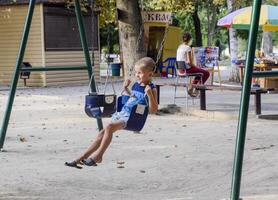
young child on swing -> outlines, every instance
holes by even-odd
[[[156,113],[158,109],[157,96],[157,90],[153,83],[151,82],[151,78],[153,74],[153,70],[155,69],[155,63],[152,58],[144,57],[135,63],[135,76],[137,80],[132,87],[131,92],[128,88],[131,82],[130,80],[126,80],[123,85],[123,88],[130,96],[129,100],[125,104],[120,112],[114,113],[112,117],[111,122],[102,129],[98,134],[96,138],[93,142],[83,154],[72,162],[66,162],[65,165],[70,167],[83,168],[79,164],[83,165],[92,166],[97,166],[97,164],[102,162],[103,155],[110,143],[112,139],[113,133],[117,131],[125,128],[130,115],[131,110],[134,105],[141,104],[147,104],[146,97],[147,97],[149,109],[149,113]]]

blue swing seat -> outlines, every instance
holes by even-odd
[[[126,130],[138,132],[141,131],[144,126],[145,123],[148,115],[148,106],[146,105],[140,105],[145,107],[143,113],[138,113],[137,110],[138,106],[141,106],[139,105],[135,105],[132,109],[129,119],[125,128],[124,129]],[[119,112],[121,111],[124,104],[128,101],[129,97],[130,96],[124,95],[120,96],[119,95],[117,102],[117,112]]]
[[[86,95],[85,100],[85,111],[86,113],[89,117],[96,118],[111,117],[114,112],[116,112],[116,95],[112,95],[98,94],[92,93],[88,95]]]

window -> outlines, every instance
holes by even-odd
[[[58,7],[44,6],[44,19],[45,41],[45,50],[47,51],[56,50],[54,51],[61,50],[82,50],[81,40],[80,39],[77,21],[74,11],[63,7]],[[98,17],[96,13],[92,15],[91,11],[86,12],[88,13],[83,13],[83,18],[88,46],[90,50],[95,49],[93,50],[98,50]]]

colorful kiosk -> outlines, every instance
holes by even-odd
[[[176,51],[178,46],[182,40],[182,28],[178,27],[172,25],[172,12],[151,12],[143,12],[142,14],[144,22],[144,31],[145,37],[144,35],[145,46],[147,49],[147,55],[155,60],[159,59],[159,61],[163,61],[169,57],[176,57]],[[161,55],[158,55],[161,47]]]

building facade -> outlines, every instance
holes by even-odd
[[[85,65],[85,60],[83,51],[81,45],[76,17],[73,9],[67,8],[63,0],[37,0],[33,15],[31,28],[26,48],[23,62],[28,62],[34,67],[67,66],[74,66]],[[9,86],[15,67],[16,60],[22,35],[23,28],[28,8],[28,1],[24,0],[18,0],[12,4],[5,0],[0,2],[0,86]],[[86,70],[78,71],[65,71],[31,72],[30,79],[26,81],[28,86],[72,85],[79,84],[88,83],[88,74]],[[98,14],[94,12],[89,11],[83,13],[86,35],[92,61],[95,79],[99,81],[99,65],[100,61],[99,40],[99,35]],[[23,86],[23,80],[19,80],[18,86]]]

